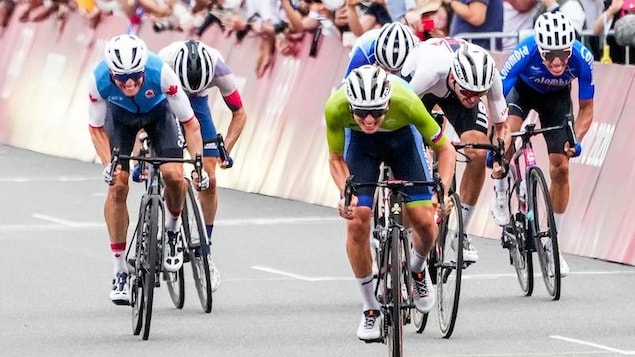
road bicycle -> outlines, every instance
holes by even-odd
[[[142,340],[147,340],[149,336],[151,323],[154,293],[154,287],[160,287],[160,276],[163,271],[163,247],[167,244],[165,228],[165,207],[163,199],[163,184],[160,172],[160,165],[167,163],[186,163],[193,164],[199,176],[202,170],[202,158],[199,154],[193,159],[172,158],[150,157],[146,148],[141,149],[140,155],[134,156],[121,154],[116,146],[112,152],[111,167],[113,171],[121,160],[135,160],[140,163],[148,164],[146,184],[146,191],[142,194],[137,224],[126,253],[126,259],[132,267],[129,284],[130,288],[130,304],[132,308],[132,329],[134,335],[139,335],[143,329]],[[182,267],[180,273],[180,280],[183,280]]]
[[[213,308],[213,297],[211,285],[211,278],[208,259],[210,249],[204,220],[193,183],[189,177],[186,177],[187,187],[185,204],[182,213],[183,234],[185,243],[184,261],[190,263],[199,301],[204,312],[209,314]],[[167,284],[170,295],[173,302],[178,309],[182,308],[184,304],[184,289],[183,272],[181,268],[177,274],[173,273],[169,273],[171,279],[167,279]],[[212,142],[215,142],[219,151],[219,157],[222,163],[231,159],[227,151],[222,134],[219,133]]]
[[[381,180],[377,182],[354,182],[354,176],[349,176],[346,182],[344,198],[346,209],[349,206],[352,196],[359,187],[376,187],[384,193],[384,197],[381,201],[377,224],[374,234],[378,237],[378,278],[375,291],[384,319],[384,324],[382,328],[382,337],[377,341],[368,342],[381,342],[388,345],[389,356],[403,356],[403,326],[410,323],[412,310],[415,309],[413,293],[413,279],[410,270],[410,251],[411,247],[407,230],[404,225],[402,208],[406,195],[403,191],[406,187],[417,186],[431,186],[439,197],[443,197],[443,188],[439,176],[435,175],[432,181]]]
[[[510,163],[511,179],[509,194],[509,200],[511,216],[509,225],[503,228],[501,239],[502,246],[509,250],[510,262],[514,267],[522,290],[526,296],[531,296],[534,285],[532,253],[536,251],[541,271],[546,288],[552,300],[559,300],[561,292],[561,273],[560,269],[558,235],[554,219],[553,206],[548,187],[543,172],[537,164],[531,140],[533,136],[556,130],[565,130],[569,142],[572,146],[576,145],[575,135],[573,129],[573,116],[569,114],[566,118],[566,122],[562,125],[536,129],[534,123],[527,124],[522,131],[511,133],[513,139],[520,138],[520,148],[516,148],[516,140],[512,140],[513,155]]]
[[[436,287],[437,295],[437,309],[439,326],[442,337],[447,339],[451,337],[455,327],[458,314],[462,279],[462,271],[472,263],[463,260],[463,255],[465,230],[462,215],[462,205],[460,197],[456,190],[456,172],[448,191],[448,196],[451,200],[452,206],[450,214],[439,221],[439,231],[434,248],[431,252],[429,258],[429,269],[433,283]],[[481,143],[452,143],[456,150],[464,159],[457,159],[457,162],[469,162],[469,157],[461,149],[479,149],[493,152],[495,161],[503,165],[504,141],[499,139],[497,145]],[[413,318],[416,333],[422,333],[425,329],[429,313],[422,313],[415,310]],[[436,159],[434,167],[436,172]]]

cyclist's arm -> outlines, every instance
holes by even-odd
[[[244,109],[241,97],[236,85],[233,74],[218,53],[214,72],[214,77],[210,86],[216,86],[219,90],[227,107],[232,113],[232,117],[225,139],[226,151],[231,152],[241,133],[246,122],[247,116],[246,110]],[[213,53],[217,53],[215,49],[209,48]]]
[[[349,170],[344,158],[344,151],[346,131],[346,120],[345,116],[348,111],[343,111],[341,106],[346,104],[344,97],[343,89],[341,88],[332,94],[325,104],[324,115],[326,123],[326,136],[329,153],[329,165],[331,176],[339,191],[342,198],[344,194],[345,182],[350,174]]]
[[[96,82],[93,74],[89,83],[89,130],[96,153],[104,165],[107,165],[111,159],[110,144],[108,136],[104,127],[107,108],[107,102],[102,98],[97,89]]]
[[[505,143],[505,147],[507,148],[511,142],[510,132],[506,121],[508,109],[504,94],[503,96],[502,82],[498,73],[495,73],[493,84],[487,96],[487,100],[490,118],[494,125],[494,129],[492,142],[497,143],[499,138],[503,139]]]
[[[595,89],[593,79],[593,72],[594,58],[592,52],[587,49],[586,47],[582,46],[580,52],[581,59],[580,64],[580,74],[578,78],[579,90],[579,109],[578,114],[574,122],[574,127],[578,142],[582,140],[590,128],[593,118],[594,103],[593,98]]]

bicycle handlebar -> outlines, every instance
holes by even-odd
[[[202,155],[197,153],[194,159],[174,158],[154,157],[150,157],[139,155],[128,155],[120,154],[120,149],[115,146],[112,150],[110,175],[112,176],[116,166],[121,160],[135,160],[141,162],[149,163],[155,167],[159,166],[166,163],[186,163],[193,164],[198,177],[202,177]],[[145,149],[141,151],[145,154]]]
[[[445,196],[443,184],[438,173],[435,172],[433,181],[412,181],[391,179],[374,182],[363,182],[361,183],[353,182],[354,175],[349,176],[346,181],[344,191],[344,211],[347,212],[353,195],[357,192],[357,188],[368,187],[377,187],[388,188],[392,191],[402,192],[404,187],[423,186],[433,187],[433,189],[437,194],[438,199],[442,212],[445,208],[444,201],[444,196]]]
[[[511,138],[522,137],[523,142],[527,141],[532,137],[536,135],[542,134],[546,132],[557,130],[566,129],[567,140],[571,146],[575,146],[577,142],[573,125],[573,115],[569,113],[565,116],[566,120],[564,124],[556,126],[547,127],[545,128],[535,129],[535,123],[527,124],[523,130],[516,132],[511,133]]]

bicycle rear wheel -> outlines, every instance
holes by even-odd
[[[452,202],[453,206],[449,216],[444,219],[442,224],[446,227],[440,231],[444,233],[439,236],[435,247],[438,260],[436,271],[437,303],[440,330],[443,338],[450,338],[454,329],[458,312],[461,286],[462,272],[464,267],[463,256],[464,230],[462,216],[462,207],[460,199],[457,193],[454,193],[449,196]]]
[[[547,184],[542,172],[539,167],[534,167],[529,170],[528,180],[529,207],[528,216],[536,250],[540,263],[543,278],[547,291],[553,300],[559,300],[561,291],[561,280],[559,256],[559,249],[552,203]]]
[[[184,269],[182,265],[179,270],[175,272],[164,272],[164,276],[169,294],[172,301],[174,305],[177,309],[182,309],[184,305],[185,298],[184,285]]]
[[[519,198],[519,187],[520,181],[513,186],[513,190],[510,190],[510,212],[512,212],[509,225],[503,228],[503,233],[504,246],[509,250],[510,260],[510,264],[514,266],[519,284],[525,296],[531,296],[533,292],[534,281],[533,276],[533,265],[531,245],[528,241],[525,215],[522,213],[525,209],[524,205]]]
[[[205,313],[211,313],[213,306],[213,299],[211,287],[211,278],[209,268],[208,254],[209,250],[205,225],[200,207],[197,200],[191,181],[187,178],[188,186],[184,208],[182,212],[182,221],[186,245],[195,285],[201,306]]]

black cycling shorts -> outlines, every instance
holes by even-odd
[[[440,98],[432,94],[427,94],[423,96],[422,101],[426,108],[431,112],[435,105],[439,105],[448,121],[453,127],[456,133],[460,136],[465,132],[471,130],[475,130],[487,134],[489,127],[488,115],[484,101],[481,98],[479,102],[474,108],[467,108],[463,106],[458,98],[453,94],[445,98]]]
[[[111,149],[114,147],[119,147],[121,153],[126,155],[131,153],[138,133],[140,129],[144,129],[148,135],[148,137],[157,156],[169,158],[183,158],[183,153],[184,141],[180,126],[176,118],[170,108],[166,99],[157,105],[147,113],[136,114],[116,105],[109,103],[105,122],[105,126],[110,142]],[[125,160],[121,162],[123,170],[129,171],[129,162]]]
[[[515,115],[520,117],[524,120],[532,109],[536,111],[542,128],[562,125],[566,123],[566,118],[567,114],[571,114],[572,106],[570,86],[557,91],[546,93],[541,93],[528,86],[523,80],[519,79],[506,97],[509,109],[508,115]],[[543,133],[549,154],[553,153],[564,154],[564,146],[567,141],[567,129],[562,129]]]
[[[423,150],[423,141],[421,136],[414,126],[409,125],[392,132],[377,132],[373,134],[366,134],[362,132],[348,129],[345,147],[345,159],[350,172],[354,177],[354,182],[377,182],[382,162],[391,167],[395,179],[414,181],[420,181],[431,180],[431,169],[427,154]],[[426,186],[412,186],[405,189],[406,196],[405,202],[418,201],[427,201],[431,199],[432,189]],[[372,207],[375,188],[371,187],[359,188],[357,194],[359,206]]]

